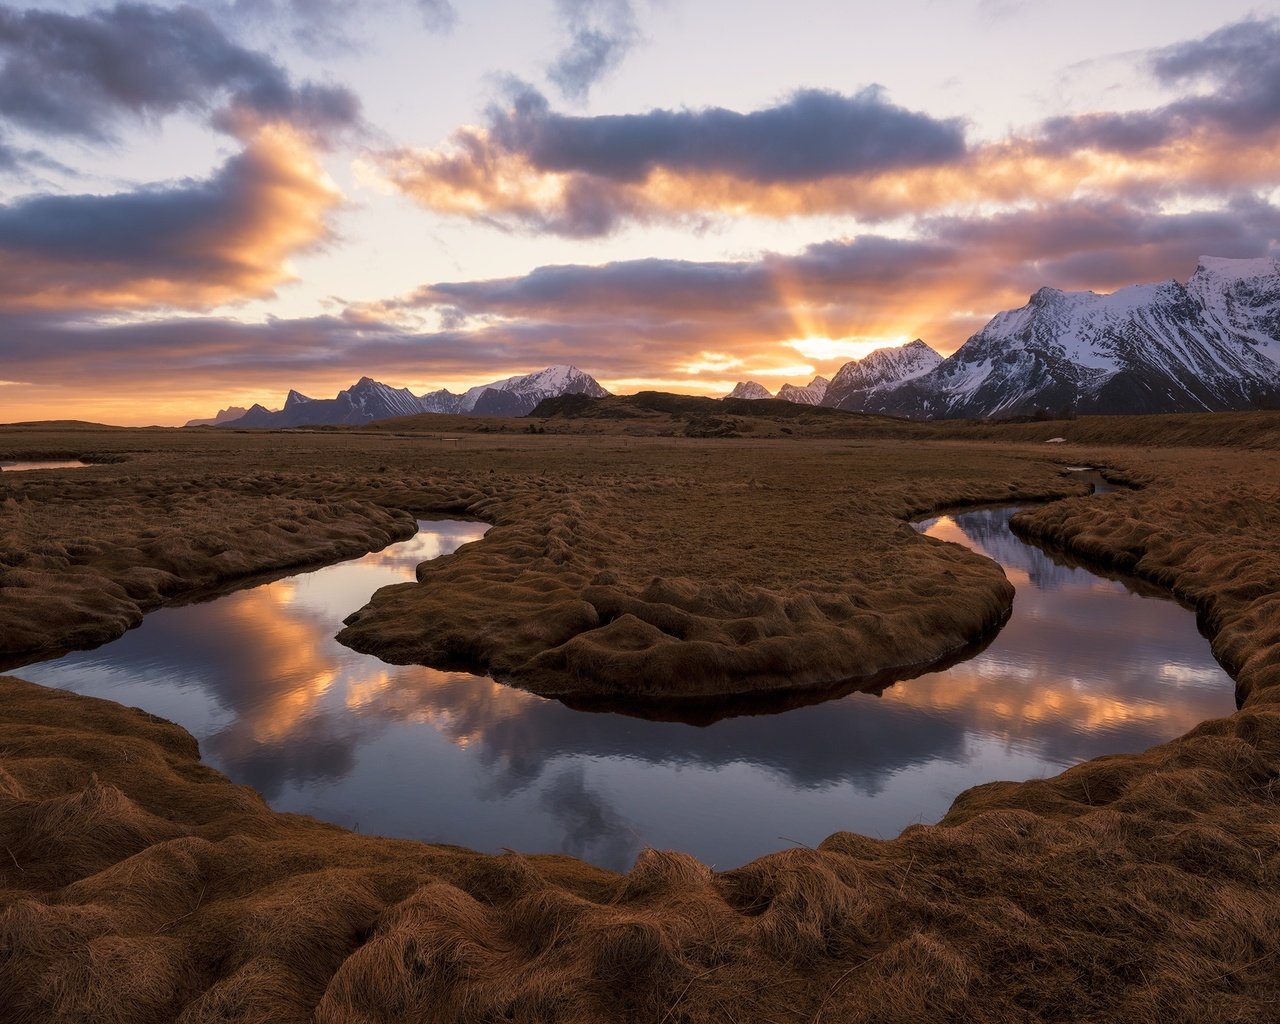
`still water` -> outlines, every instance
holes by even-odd
[[[255,787],[279,810],[307,813],[366,832],[459,844],[488,851],[566,852],[624,870],[643,846],[682,849],[721,869],[796,843],[813,845],[837,829],[890,837],[910,823],[937,821],[957,793],[980,782],[1045,776],[1098,754],[1141,750],[1234,709],[1233,683],[1213,659],[1190,611],[1169,600],[1064,563],[1016,539],[1007,526],[1011,509],[988,509],[941,517],[917,525],[930,536],[961,543],[998,560],[1018,590],[1012,618],[985,650],[955,667],[894,684],[878,695],[860,693],[776,714],[728,718],[706,727],[581,711],[471,675],[389,665],[348,650],[331,639],[341,622],[380,586],[414,578],[415,565],[482,537],[484,524],[428,521],[414,538],[365,557],[191,605],[156,610],[139,627],[107,646],[16,670],[24,678],[134,705],[180,723],[198,737],[204,759],[238,781]]]
[[[44,461],[0,461],[0,472],[8,472],[38,470],[47,470],[81,468],[87,468],[88,464],[78,460],[48,460]]]

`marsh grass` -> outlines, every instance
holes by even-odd
[[[999,594],[1002,580],[976,555],[909,535],[901,517],[959,501],[1073,493],[1051,458],[1102,463],[1144,489],[1036,506],[1018,516],[1016,528],[1170,588],[1198,606],[1218,655],[1238,679],[1243,709],[1142,754],[1098,758],[1049,779],[984,785],[960,795],[943,821],[884,841],[837,831],[815,849],[793,849],[720,873],[676,852],[645,851],[625,875],[560,856],[485,856],[461,849],[368,837],[268,808],[259,796],[200,764],[195,740],[174,724],[107,702],[0,677],[0,1006],[12,1021],[605,1021],[709,1022],[1130,1021],[1142,1023],[1273,1020],[1280,991],[1275,935],[1280,934],[1280,531],[1275,530],[1277,454],[1269,449],[1102,448],[1048,456],[1040,446],[725,441],[514,443],[488,439],[449,453],[398,438],[112,431],[83,441],[128,455],[128,461],[49,479],[0,482],[0,621],[10,651],[107,635],[149,608],[216,579],[386,542],[422,511],[468,511],[497,524],[486,541],[420,570],[422,592],[442,594],[437,607],[384,591],[360,621],[392,646],[422,644],[482,659],[519,649],[535,660],[581,637],[573,662],[588,679],[653,647],[747,649],[762,642],[774,669],[803,672],[819,660],[787,653],[794,638],[861,622],[856,635],[886,652],[910,649],[924,632],[965,628],[940,595]],[[896,618],[884,595],[929,611]],[[602,643],[590,633],[632,617]],[[74,436],[33,441],[75,449]]]

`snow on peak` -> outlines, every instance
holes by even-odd
[[[830,383],[828,379],[819,375],[814,377],[808,385],[800,387],[789,384],[784,384],[777,393],[778,398],[798,404],[821,405]]]
[[[747,381],[743,382],[737,382],[734,388],[726,397],[733,399],[759,400],[773,398],[772,394],[762,385],[754,381]]]
[[[942,357],[920,338],[898,346],[887,346],[874,350],[864,357],[847,362],[837,371],[826,390],[821,404],[831,407],[858,410],[878,391],[894,387],[928,373],[942,361]]]
[[[474,409],[486,391],[498,391],[510,393],[531,409],[543,399],[568,394],[583,394],[596,398],[607,397],[608,393],[593,377],[574,366],[566,364],[557,364],[529,374],[515,376],[470,388],[462,397],[459,406],[459,411],[469,412]]]
[[[1235,259],[1222,257],[1199,256],[1195,276],[1208,275],[1222,279],[1241,280],[1280,276],[1280,263],[1269,257]]]

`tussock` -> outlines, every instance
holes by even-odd
[[[1167,586],[1198,606],[1219,655],[1237,676],[1243,709],[1142,754],[1099,758],[1049,779],[981,786],[960,796],[939,826],[913,826],[889,841],[836,832],[815,850],[791,850],[721,873],[679,854],[648,851],[622,876],[561,856],[484,856],[464,850],[362,836],[267,808],[259,797],[200,764],[194,740],[175,725],[117,705],[0,677],[0,1004],[13,1021],[602,1021],[712,1022],[1129,1021],[1144,1023],[1271,1020],[1280,994],[1275,938],[1280,928],[1280,538],[1269,520],[1279,497],[1273,452],[1113,449],[1087,455],[1147,484],[1143,490],[1038,506],[1018,516],[1018,529]],[[977,557],[903,533],[895,518],[955,500],[1071,492],[1040,452],[944,446],[911,454],[912,480],[875,449],[800,448],[770,477],[767,445],[728,457],[711,443],[682,442],[662,452],[513,448],[428,456],[410,449],[339,451],[338,441],[210,439],[203,432],[182,459],[207,466],[177,465],[172,451],[132,452],[129,463],[77,471],[95,482],[5,482],[1,554],[23,585],[0,590],[7,643],[83,638],[71,611],[47,625],[23,617],[30,590],[64,611],[119,586],[115,615],[130,617],[124,584],[138,569],[175,576],[165,600],[263,565],[276,534],[264,509],[309,512],[288,557],[336,543],[374,543],[408,516],[454,502],[484,508],[497,536],[420,570],[425,603],[399,604],[408,587],[383,591],[359,625],[390,644],[494,660],[510,649],[538,655],[592,631],[589,589],[608,589],[645,644],[736,649],[855,622],[866,641],[901,653],[925,630],[963,629],[941,595],[999,590],[996,578]],[[224,476],[237,498],[218,506],[230,547],[214,555],[177,536],[199,507],[179,500]],[[399,481],[356,499],[362,465],[398,465]],[[931,607],[921,619],[896,619],[882,594]],[[162,498],[178,502],[172,528],[142,525]],[[93,501],[120,502],[121,516],[84,525]],[[815,663],[783,651],[767,664],[801,672]],[[136,432],[114,432],[99,447],[138,445]],[[605,672],[618,650],[602,642],[602,661],[586,673]],[[802,477],[822,483],[792,500]],[[366,445],[402,443],[377,434]]]

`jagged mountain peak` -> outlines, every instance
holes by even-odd
[[[822,404],[837,408],[861,410],[875,393],[928,373],[942,361],[942,357],[920,338],[897,346],[887,346],[874,350],[864,357],[847,362],[836,373],[828,387]]]
[[[726,397],[733,399],[759,400],[773,398],[772,393],[762,385],[754,381],[739,381]]]
[[[779,390],[776,397],[798,404],[815,405],[821,405],[831,381],[819,374],[813,378],[808,385],[801,387],[785,383]]]
[[[291,389],[281,412],[273,413],[261,407],[249,410],[237,423],[242,426],[285,427],[320,424],[351,425],[425,412],[498,416],[524,416],[545,398],[575,393],[605,398],[609,393],[592,377],[573,365],[559,364],[525,375],[519,375],[476,387],[459,396],[443,388],[418,397],[407,388],[395,388],[366,375],[331,399],[314,399]]]
[[[594,398],[607,397],[608,393],[592,376],[572,365],[558,364],[527,374],[515,376],[470,388],[460,399],[458,412],[497,415],[525,415],[544,399],[569,394],[584,394]],[[503,393],[506,397],[485,396],[489,392]]]
[[[1280,397],[1280,268],[1273,259],[1236,260],[1202,257],[1186,285],[1174,280],[1126,286],[1110,293],[1068,292],[1046,286],[1036,291],[1024,306],[1000,313],[955,352],[926,374],[877,393],[864,407],[869,411],[916,417],[979,417],[1025,415],[1036,411],[1136,413],[1252,408]]]

